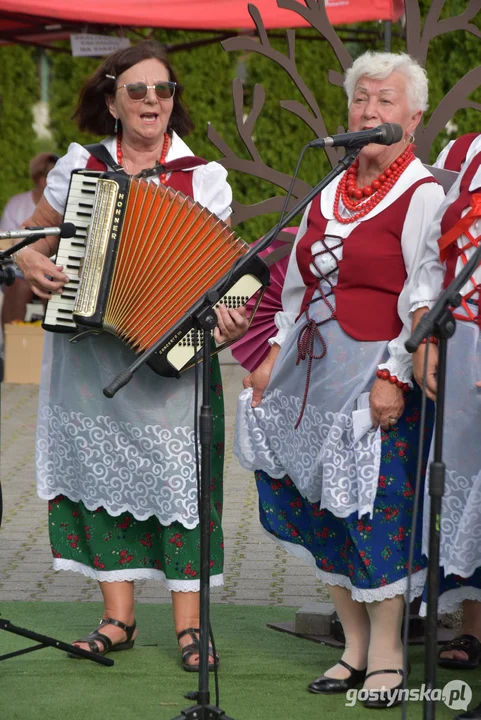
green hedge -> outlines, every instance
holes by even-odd
[[[2,69],[0,76],[0,156],[2,160],[2,180],[0,184],[0,209],[2,209],[9,198],[14,194],[27,190],[30,186],[28,169],[29,161],[36,151],[36,139],[32,126],[33,118],[32,107],[39,100],[38,89],[36,52],[30,48],[14,46],[5,46],[0,48],[0,61]]]
[[[257,53],[227,52],[218,44],[179,51],[170,56],[185,90],[185,98],[196,125],[195,131],[187,140],[194,153],[210,159],[219,159],[220,154],[206,136],[209,121],[225,141],[240,157],[249,158],[248,154],[237,133],[232,97],[232,80],[241,69],[245,75],[244,90],[246,114],[250,109],[254,84],[261,83],[266,91],[266,101],[254,130],[255,144],[267,166],[292,174],[301,148],[314,137],[313,132],[295,115],[279,107],[279,101],[287,99],[305,103],[287,73],[274,62]],[[32,106],[39,99],[35,50],[16,47],[0,47],[3,72],[0,78],[1,113],[0,120],[0,146],[3,162],[3,182],[0,186],[0,210],[11,195],[28,187],[28,161],[38,146],[32,128]],[[63,154],[71,141],[89,142],[96,139],[79,133],[71,119],[82,81],[98,66],[98,59],[71,57],[69,53],[49,52],[52,79],[50,89],[51,125],[56,149]],[[296,56],[298,69],[312,91],[321,110],[328,132],[333,133],[347,123],[347,107],[343,89],[329,85],[327,74],[328,69],[341,70],[328,43],[315,39],[296,41]],[[480,40],[460,31],[436,38],[431,44],[427,64],[430,81],[430,113],[451,87],[469,70],[479,64]],[[235,199],[242,204],[250,205],[282,193],[278,188],[243,173],[231,172],[230,177]],[[299,177],[312,185],[327,173],[329,165],[323,151],[309,150],[302,164]],[[277,215],[252,218],[239,229],[246,239],[251,240],[263,234],[275,222]],[[453,119],[459,134],[479,128],[479,111],[472,109],[458,111]],[[157,31],[156,36],[159,41],[174,44],[205,38],[204,34],[191,32]],[[466,6],[465,0],[453,0],[447,3],[442,16],[463,12]],[[433,159],[450,138],[446,131],[437,138],[432,151]],[[351,43],[348,47],[354,58],[366,49],[367,45]],[[272,40],[273,47],[287,54],[285,40],[278,38]],[[370,47],[383,50],[383,41],[380,31]],[[430,0],[419,0],[423,16],[430,5]],[[394,49],[405,50],[405,41],[394,39]],[[479,89],[470,100],[481,102]],[[316,37],[315,31],[305,31],[301,34]]]

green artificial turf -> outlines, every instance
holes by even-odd
[[[195,703],[182,697],[185,692],[198,689],[198,676],[182,670],[174,633],[170,606],[138,604],[137,609],[139,635],[133,650],[109,655],[116,662],[112,668],[83,660],[70,660],[64,652],[50,648],[3,661],[0,665],[0,720],[85,720],[95,718],[106,720],[170,720]],[[237,720],[365,719],[376,717],[401,718],[400,708],[371,712],[360,705],[346,708],[344,696],[316,696],[305,691],[307,684],[340,657],[337,650],[268,629],[266,623],[294,620],[294,608],[214,604],[211,613],[217,648],[221,658],[219,674],[221,707],[229,718]],[[0,603],[0,616],[15,625],[69,642],[88,633],[95,627],[103,609],[97,603],[24,603]],[[438,687],[460,676],[472,687],[476,704],[481,698],[481,670],[458,673],[438,670]],[[423,675],[423,646],[410,648],[412,670],[409,682],[411,688],[420,687]],[[0,653],[4,654],[28,646],[31,642],[6,631],[0,631]],[[436,719],[450,720],[458,713],[439,703],[436,707]],[[407,718],[421,720],[423,713],[422,703],[410,702]],[[211,702],[215,704],[214,676],[210,673]]]

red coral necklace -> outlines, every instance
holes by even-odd
[[[336,220],[343,224],[351,223],[366,215],[382,200],[397,181],[406,168],[415,158],[411,144],[404,152],[369,185],[362,188],[357,188],[357,177],[359,165],[359,159],[352,165],[339,182],[336,192],[334,203],[334,215]],[[339,210],[339,204],[341,197],[345,208],[352,213],[349,217],[342,217]],[[358,202],[365,198],[365,202]]]
[[[158,163],[160,165],[164,165],[166,158],[169,146],[169,137],[168,133],[164,133],[164,138],[163,145],[160,157]],[[124,159],[121,142],[122,140],[121,132],[117,136],[117,161],[119,165],[123,166],[123,161]],[[167,174],[165,172],[160,175],[160,180],[161,184],[166,184],[166,178]]]

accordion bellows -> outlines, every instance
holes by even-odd
[[[119,337],[140,354],[157,344],[155,350],[147,362],[160,375],[175,375],[190,366],[200,348],[201,334],[194,330],[194,315],[206,306],[206,293],[214,288],[218,297],[208,301],[213,308],[219,301],[230,307],[244,305],[270,278],[265,262],[253,255],[242,268],[236,268],[236,261],[248,253],[250,247],[234,233],[228,225],[190,198],[170,188],[120,174],[73,171],[65,217],[79,228],[74,238],[60,240],[57,260],[65,265],[71,279],[61,296],[53,296],[47,305],[45,328],[55,332],[73,332],[88,328],[96,332],[107,331]]]
[[[179,192],[132,177],[129,182],[128,197],[116,191],[117,182],[109,179],[98,181],[96,201],[82,275],[82,287],[79,292],[73,314],[76,321],[81,323],[94,314],[99,274],[107,262],[105,230],[106,223],[112,227],[117,240],[115,218],[122,222],[121,236],[106,302],[103,311],[103,328],[122,338],[137,351],[146,350],[157,340],[164,329],[179,320],[190,306],[218,280],[226,274],[236,260],[246,254],[249,248],[227,225],[201,206]]]

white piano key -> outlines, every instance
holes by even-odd
[[[93,206],[96,186],[100,173],[88,171],[81,171],[72,174],[68,197],[64,215],[64,222],[72,222],[77,228],[75,236],[71,238],[60,238],[55,264],[64,266],[65,274],[73,281],[65,292],[75,297],[55,295],[47,302],[44,324],[57,328],[75,330],[77,327],[72,318],[72,311],[74,306],[80,278],[80,267],[85,254],[87,237]]]

